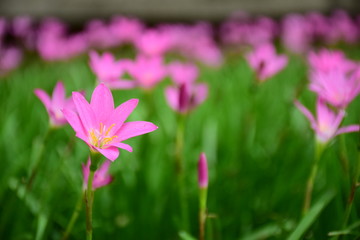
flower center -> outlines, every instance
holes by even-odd
[[[100,123],[100,128],[98,129],[91,129],[90,133],[90,143],[94,146],[99,148],[103,148],[106,145],[112,142],[117,137],[116,135],[110,136],[109,135],[111,129],[116,125],[114,124],[107,128],[103,123]]]

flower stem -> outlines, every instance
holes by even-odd
[[[88,181],[88,185],[87,187],[85,200],[86,204],[86,238],[87,240],[91,240],[92,238],[92,209],[94,193],[92,189],[92,183],[94,175],[94,171],[90,170]]]
[[[189,228],[188,227],[188,214],[187,210],[188,208],[186,198],[186,193],[184,183],[184,167],[183,152],[184,136],[185,120],[185,116],[183,115],[178,115],[176,138],[175,155],[175,163],[177,179],[178,182],[179,196],[181,216],[182,227],[186,232]]]
[[[100,153],[91,151],[91,159],[90,172],[89,174],[87,188],[85,193],[86,213],[86,239],[88,240],[92,240],[92,209],[94,197],[94,192],[92,188],[92,184],[95,172],[97,169],[100,159]]]
[[[72,215],[65,232],[62,238],[62,240],[67,240],[68,237],[71,232],[74,225],[78,217],[82,207],[82,202],[84,197],[83,193],[77,202],[77,203],[74,210]]]
[[[343,225],[342,227],[345,228],[350,216],[356,190],[357,189],[359,185],[358,181],[360,174],[360,150],[358,153],[357,165],[356,168],[355,176],[354,176],[348,201],[346,209],[345,214]]]
[[[206,211],[207,199],[207,188],[200,188],[199,197],[199,240],[204,240],[205,238],[205,226],[207,215]]]
[[[346,135],[342,134],[338,137],[340,137],[340,156],[341,164],[345,173],[348,174],[349,172],[349,164],[347,150],[346,145],[345,136]]]
[[[306,215],[310,207],[311,203],[312,194],[314,183],[317,173],[318,169],[318,165],[323,151],[325,147],[325,145],[324,144],[317,141],[316,140],[315,146],[314,157],[314,161],[312,167],[311,172],[307,181],[305,196],[303,208],[303,215]]]

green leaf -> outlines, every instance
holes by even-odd
[[[184,231],[180,231],[179,233],[180,239],[185,240],[197,240],[196,238],[192,236],[188,233]]]
[[[294,231],[288,238],[287,240],[296,240],[300,239],[314,222],[317,218],[318,216],[325,207],[332,199],[335,195],[335,191],[329,191],[320,198],[313,206],[309,211],[302,219]]]

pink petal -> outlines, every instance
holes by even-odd
[[[117,107],[112,113],[108,120],[105,124],[108,126],[114,124],[116,125],[112,128],[111,133],[116,133],[122,126],[125,121],[128,117],[133,111],[136,107],[139,101],[138,99],[130,99]]]
[[[106,176],[110,166],[111,162],[112,161],[106,160],[104,162],[96,172],[97,176],[102,177]]]
[[[71,110],[67,109],[63,109],[62,111],[64,115],[65,118],[71,126],[75,131],[75,132],[80,133],[83,135],[86,135],[85,132],[84,128],[81,121],[80,121],[79,117],[76,113]]]
[[[98,118],[99,122],[104,123],[105,121],[110,115],[114,109],[114,103],[112,94],[110,90],[103,84],[99,84],[95,89],[92,95],[91,102],[90,104],[93,110],[96,114]]]
[[[39,98],[44,105],[47,110],[49,110],[51,105],[51,100],[48,94],[44,91],[40,89],[35,89],[34,91],[35,95]]]
[[[317,129],[317,124],[313,116],[309,110],[303,105],[298,101],[296,100],[294,103],[299,110],[306,116],[304,117],[307,117],[310,122],[311,125],[313,129]]]
[[[157,129],[158,127],[152,123],[151,122],[141,121],[136,121],[132,122],[128,122],[123,124],[116,135],[117,135],[120,142],[127,139],[140,135],[151,132]]]
[[[90,105],[86,100],[81,94],[77,92],[73,92],[72,97],[74,103],[80,119],[85,130],[88,131],[95,128],[97,121],[96,117],[93,110]]]
[[[96,147],[94,148],[108,159],[112,161],[113,161],[117,159],[119,155],[119,151],[117,147],[114,147],[110,146],[110,147],[102,149],[100,148],[96,148]]]
[[[65,100],[65,90],[64,85],[60,80],[56,85],[53,91],[52,100],[52,104],[54,108],[60,108],[64,106]]]
[[[179,90],[177,88],[173,87],[167,87],[165,90],[165,95],[168,103],[171,108],[177,111],[179,110]]]
[[[132,80],[113,80],[115,81],[107,82],[108,87],[114,89],[130,89],[136,87],[136,82]]]
[[[205,84],[199,84],[196,86],[195,87],[195,104],[198,105],[202,103],[207,98],[208,92],[208,88],[207,84],[203,83]]]
[[[350,126],[343,127],[337,130],[339,131],[336,132],[336,136],[337,135],[344,133],[352,132],[356,132],[360,131],[360,125],[348,125]]]
[[[131,146],[127,144],[119,142],[117,143],[112,143],[108,145],[114,146],[120,148],[121,148],[130,152],[134,151],[133,150]]]

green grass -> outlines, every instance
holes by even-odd
[[[307,89],[307,67],[299,57],[292,56],[286,69],[271,79],[256,88],[252,87],[253,73],[241,56],[231,56],[219,70],[202,67],[199,81],[208,81],[210,88],[209,96],[206,102],[193,111],[187,119],[185,133],[185,182],[187,199],[189,207],[190,235],[197,236],[198,222],[198,211],[197,162],[200,152],[204,151],[208,157],[210,173],[208,209],[212,216],[207,222],[207,239],[287,239],[297,228],[295,236],[304,226],[301,215],[305,186],[313,160],[314,136],[307,120],[293,105],[294,98],[298,96],[309,109],[314,109],[315,95]],[[28,57],[19,69],[0,80],[0,239],[60,239],[82,191],[81,163],[85,162],[89,153],[86,144],[76,138],[70,126],[59,128],[43,143],[48,124],[48,116],[42,104],[33,93],[34,88],[41,88],[50,93],[58,80],[64,81],[69,96],[71,91],[86,90],[88,100],[95,85],[95,77],[89,69],[86,55],[67,62],[46,63],[34,57]],[[173,153],[176,128],[176,115],[167,105],[163,91],[170,82],[168,78],[149,95],[138,89],[133,90],[113,91],[116,106],[131,98],[140,98],[140,103],[128,120],[145,120],[154,122],[160,128],[155,132],[126,141],[135,148],[133,154],[121,150],[121,155],[110,167],[115,179],[113,183],[96,191],[93,217],[94,239],[179,239],[180,214]],[[343,171],[339,160],[340,150],[340,138],[336,138],[325,151],[322,159],[313,194],[314,215],[308,227],[300,235],[307,239],[327,239],[328,232],[341,230],[349,188],[347,180],[348,173]],[[357,156],[357,133],[344,135],[350,163],[350,176],[353,176]],[[31,190],[24,195],[24,187],[42,148],[44,148],[44,159],[41,163]],[[85,212],[83,208],[69,239],[85,239]],[[345,124],[358,123],[360,102],[357,98],[350,106]],[[355,195],[355,202],[349,224],[355,223],[359,212],[358,195]],[[345,48],[349,55],[355,59],[360,57],[360,53],[352,48]],[[334,191],[334,196],[329,200],[329,191]],[[349,235],[348,239],[355,239],[356,235]],[[352,231],[360,232],[356,226]]]

